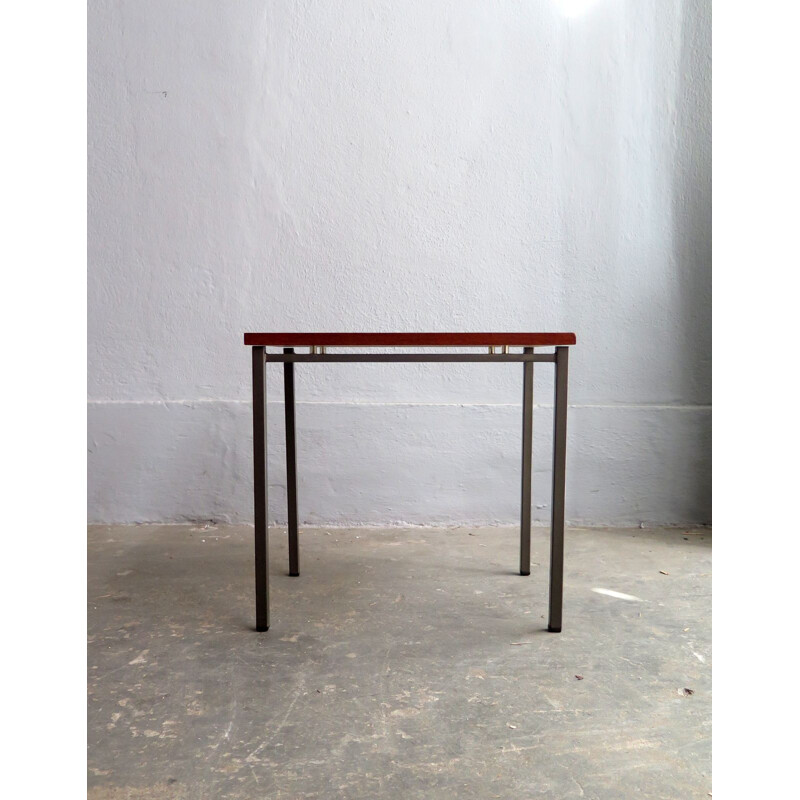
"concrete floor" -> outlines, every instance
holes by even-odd
[[[518,533],[511,529],[316,530],[301,533],[301,578],[289,578],[285,532],[271,533],[272,629],[266,634],[253,632],[252,528],[186,526],[91,527],[89,537],[89,798],[120,800],[254,798],[604,798],[706,798],[710,792],[711,678],[710,631],[710,531],[569,530],[566,551],[564,633],[546,633],[548,532],[535,529],[531,577],[517,575]],[[626,594],[627,598],[599,593],[596,588]]]

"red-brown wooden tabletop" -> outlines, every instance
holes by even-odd
[[[560,346],[576,344],[576,335],[570,332],[488,332],[484,333],[472,332],[461,333],[449,332],[433,333],[349,333],[339,332],[331,333],[313,332],[296,333],[288,332],[246,332],[244,336],[244,344],[251,346],[338,346],[345,347],[360,346],[371,347],[490,346]]]

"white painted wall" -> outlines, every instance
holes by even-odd
[[[571,360],[568,517],[591,523],[701,523],[710,519],[710,0],[598,0],[576,17],[564,14],[567,0],[438,0],[306,2],[250,0],[91,0],[89,7],[89,428],[89,516],[92,521],[251,520],[250,359],[241,337],[244,330],[575,330],[579,339]],[[450,365],[297,366],[301,518],[317,523],[515,521],[518,513],[521,366]],[[271,369],[271,517],[285,519],[280,372]],[[549,407],[535,410],[537,519],[548,517]],[[537,402],[551,402],[551,369],[537,367]]]

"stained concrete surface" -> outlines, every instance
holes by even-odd
[[[314,530],[301,532],[301,578],[289,578],[285,531],[271,532],[272,628],[262,635],[253,631],[252,527],[183,526],[90,527],[89,538],[89,800],[260,798],[705,798],[711,790],[710,530],[570,530],[567,537],[564,633],[546,633],[548,532],[534,530],[531,577],[517,575],[518,532],[508,528]]]

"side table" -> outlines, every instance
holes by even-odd
[[[284,368],[289,556],[289,575],[299,577],[299,559],[294,391],[294,363],[314,364],[352,362],[477,362],[491,364],[514,362],[523,364],[522,443],[520,538],[520,575],[530,575],[531,501],[533,423],[533,363],[553,363],[555,370],[549,609],[548,631],[561,632],[562,625],[568,366],[569,346],[576,344],[575,333],[516,333],[244,333],[244,344],[252,348],[255,536],[256,631],[267,631],[270,625],[269,598],[266,391],[266,363],[282,363]],[[433,353],[327,353],[330,347],[363,348],[488,347],[488,352],[469,354],[441,352]],[[536,354],[535,347],[555,347],[554,352]],[[282,348],[283,353],[268,353],[267,347]],[[295,347],[309,347],[309,353],[296,353]],[[520,352],[511,352],[511,347],[522,348]]]

